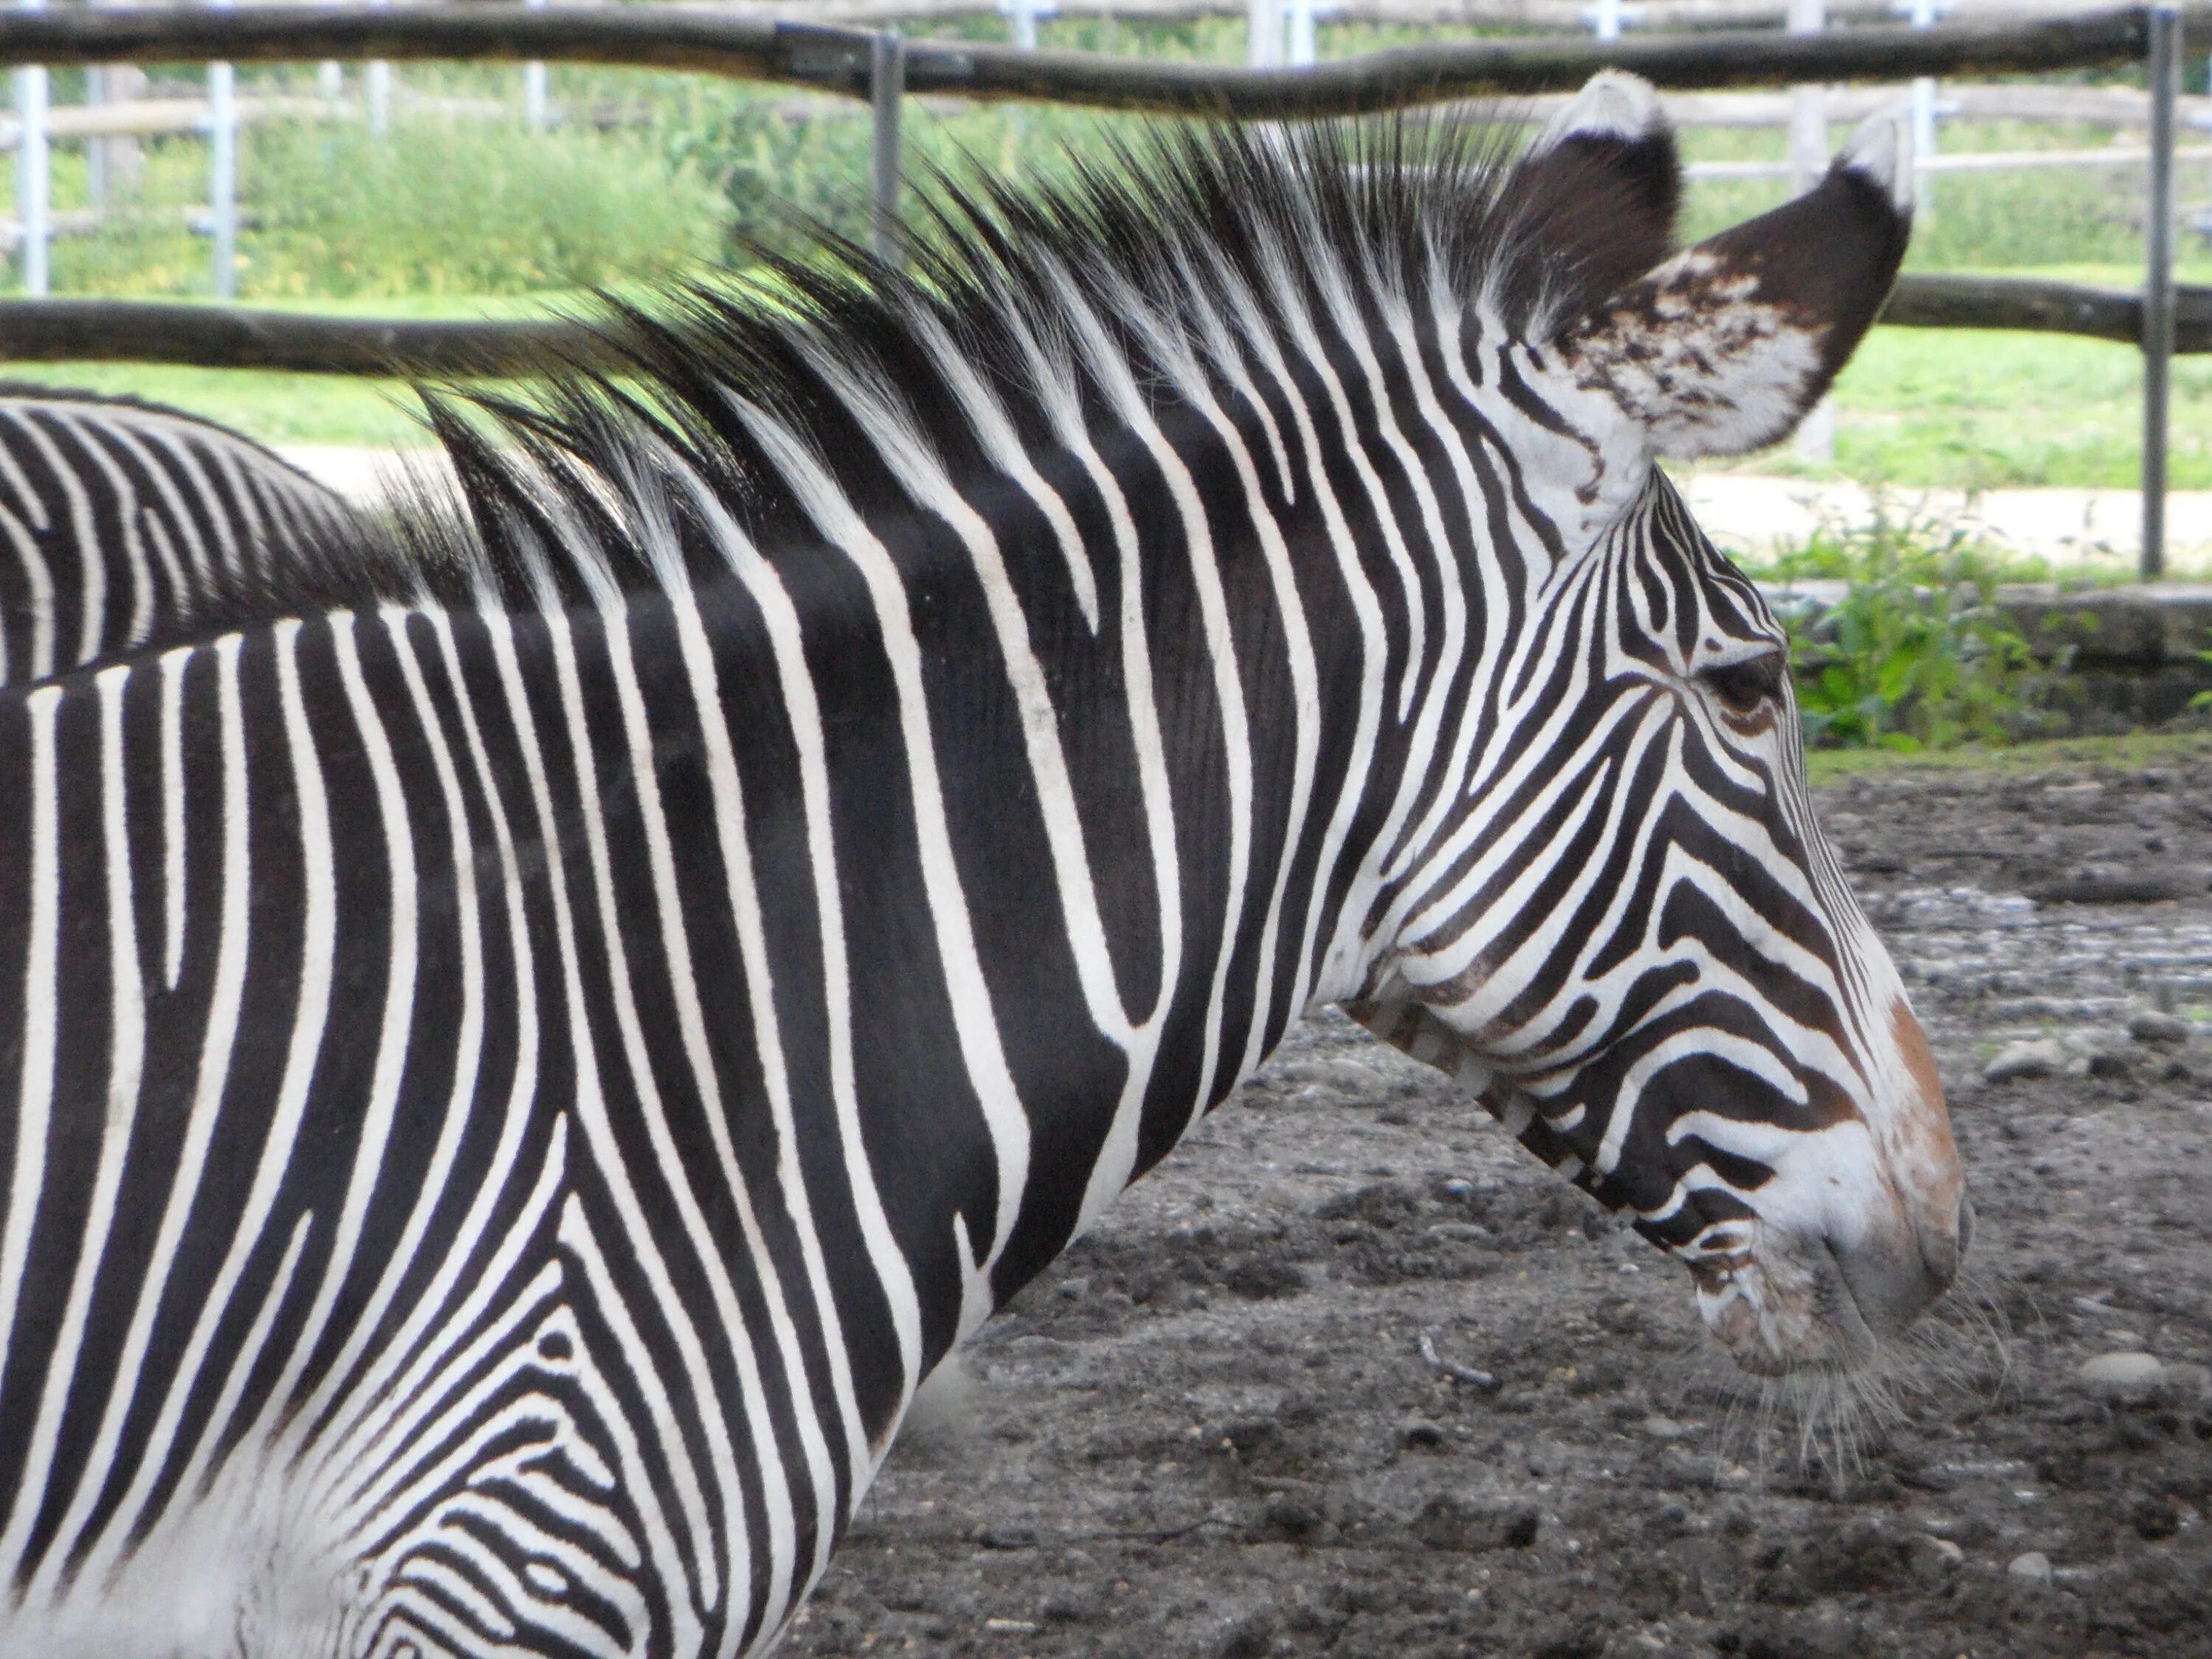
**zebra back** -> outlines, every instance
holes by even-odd
[[[267,606],[275,595],[303,595],[328,578],[323,568],[356,513],[343,499],[264,446],[210,421],[156,404],[24,384],[0,384],[0,684],[40,680],[92,662],[212,631]]]

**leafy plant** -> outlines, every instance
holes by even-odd
[[[534,134],[498,123],[417,119],[397,124],[381,141],[355,127],[294,125],[256,132],[248,192],[262,219],[259,232],[247,240],[245,289],[256,295],[501,294],[611,283],[647,269],[714,252],[721,210],[708,183],[687,169],[670,167],[659,147],[641,138],[573,129]]]
[[[1872,521],[1848,528],[1826,526],[1802,547],[1787,551],[1765,574],[1779,580],[1840,579],[1847,585],[1839,601],[1825,608],[1784,607],[1790,633],[1801,716],[1808,745],[1916,750],[2008,739],[2021,708],[2021,678],[2032,664],[2027,642],[1992,602],[2002,564],[1961,528],[1911,514],[1899,517],[1879,501]]]

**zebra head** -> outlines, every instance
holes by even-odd
[[[1954,1280],[1971,1219],[1936,1066],[1893,964],[1861,911],[1814,817],[1786,663],[1786,639],[1758,592],[1702,534],[1656,460],[1743,453],[1784,436],[1818,400],[1878,312],[1902,256],[1910,225],[1911,169],[1889,118],[1858,132],[1817,189],[1674,258],[1656,258],[1593,307],[1492,346],[1480,371],[1557,417],[1521,438],[1531,500],[1558,532],[1553,557],[1531,567],[1483,688],[1498,739],[1478,746],[1458,815],[1413,863],[1362,1018],[1418,1055],[1459,1071],[1528,1146],[1688,1264],[1709,1328],[1750,1370],[1854,1370],[1902,1330]],[[1612,249],[1664,246],[1680,171],[1655,99],[1639,81],[1608,74],[1589,88],[1522,163],[1522,187],[1553,194],[1562,176],[1611,180]]]

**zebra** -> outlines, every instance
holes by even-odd
[[[1701,535],[1657,463],[1775,441],[1820,397],[1876,315],[1909,234],[1911,174],[1893,121],[1862,128],[1811,193],[1676,255],[1680,160],[1649,86],[1605,73],[1516,158],[1479,135],[1397,127],[1182,132],[1036,189],[939,181],[902,274],[832,242],[746,286],[697,282],[605,319],[617,373],[558,376],[530,398],[432,399],[453,493],[343,532],[352,596],[289,606],[0,695],[0,1650],[58,1656],[714,1655],[764,1651],[819,1577],[924,1377],[1257,1066],[1303,1011],[1334,1002],[1459,1079],[1523,1143],[1685,1263],[1718,1349],[1752,1370],[1834,1376],[1870,1365],[1956,1275],[1971,1214],[1926,1039],[1813,817],[1779,630],[1754,590]]]
[[[0,685],[46,678],[158,640],[185,637],[231,613],[252,615],[266,585],[294,604],[311,574],[295,549],[335,544],[353,509],[338,495],[255,441],[208,420],[151,403],[34,385],[0,383]]]

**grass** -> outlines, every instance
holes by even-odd
[[[2193,732],[2173,733],[2132,733],[2120,736],[2042,740],[1996,747],[1976,745],[1909,754],[1879,749],[1815,750],[1808,756],[1808,774],[1814,787],[1832,784],[1850,776],[1912,769],[1947,770],[1973,769],[2017,775],[2033,774],[2067,766],[2093,766],[2120,769],[2157,765],[2212,756],[2212,732]]]
[[[1834,473],[1867,483],[1972,490],[2032,487],[2134,489],[2140,477],[2142,358],[2130,345],[2076,337],[1979,331],[1876,329],[1862,347],[1835,386],[1837,430]],[[2212,356],[2176,359],[2170,409],[2170,477],[2176,489],[2212,489]],[[1784,447],[1737,464],[1743,471],[1828,472],[1804,466]]]

